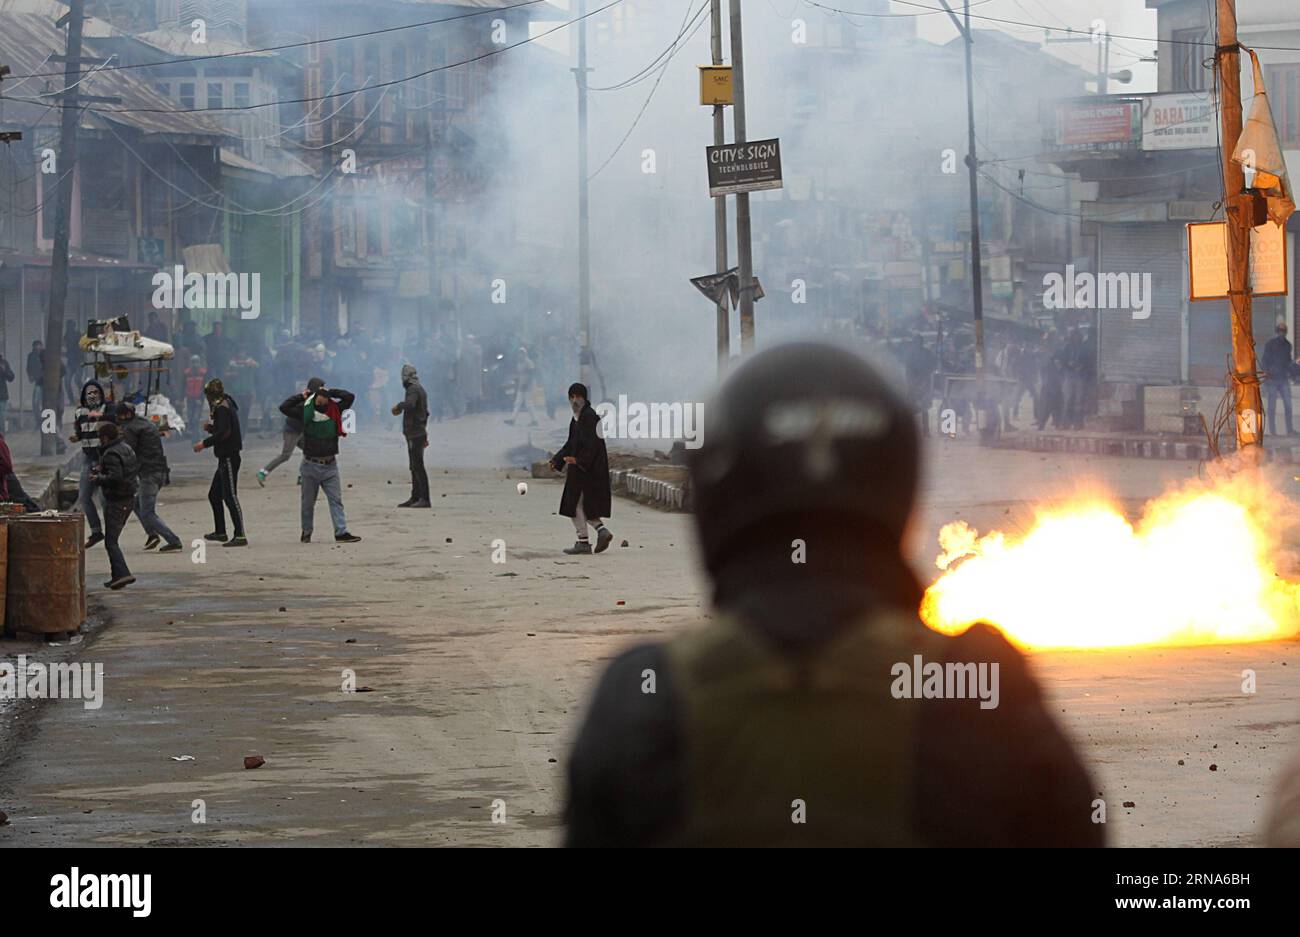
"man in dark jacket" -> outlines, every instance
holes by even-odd
[[[393,406],[391,413],[395,416],[403,415],[403,434],[407,442],[409,467],[412,479],[412,490],[410,498],[397,506],[404,508],[431,508],[429,480],[424,463],[424,453],[428,446],[427,423],[429,416],[427,393],[421,384],[415,366],[406,363],[401,370],[402,383],[405,391],[405,400]]]
[[[34,340],[26,360],[26,368],[28,380],[32,383],[32,408],[34,416],[34,425],[39,435],[43,395],[43,386],[45,362],[45,355],[43,341]]]
[[[313,379],[305,391],[290,397],[280,405],[280,412],[288,419],[298,421],[303,427],[303,461],[300,468],[301,484],[301,543],[310,543],[314,525],[314,509],[319,490],[325,491],[334,528],[335,542],[354,543],[362,539],[348,532],[341,492],[342,486],[337,462],[340,439],[346,436],[343,427],[343,413],[352,408],[356,396],[345,389],[325,389],[323,380]]]
[[[89,549],[104,539],[103,529],[94,498],[96,490],[93,477],[100,455],[99,429],[110,423],[106,414],[107,404],[102,386],[93,378],[82,385],[80,396],[80,405],[74,412],[74,431],[68,441],[79,443],[82,449],[82,463],[80,469],[77,504],[85,516],[91,532],[84,548]]]
[[[606,445],[598,430],[600,419],[590,404],[586,386],[576,382],[569,388],[568,395],[573,414],[566,443],[552,458],[551,465],[557,471],[565,471],[566,477],[559,513],[572,519],[577,535],[577,543],[562,552],[571,555],[590,555],[593,551],[587,532],[588,523],[597,532],[597,543],[593,552],[600,553],[607,549],[614,536],[602,521],[611,514],[611,495]]]
[[[125,402],[116,407],[116,420],[126,444],[135,452],[139,466],[138,492],[134,504],[134,512],[148,535],[144,550],[154,549],[162,541],[166,541],[158,553],[182,552],[183,547],[179,537],[162,521],[157,512],[157,500],[160,489],[169,482],[169,468],[159,431],[152,422],[138,415],[133,404]]]
[[[210,420],[202,425],[209,436],[193,445],[196,453],[212,447],[217,460],[217,466],[208,495],[214,518],[215,530],[205,536],[204,540],[222,543],[224,547],[242,547],[247,545],[241,507],[236,494],[242,447],[242,440],[238,410],[234,401],[226,394],[221,379],[213,378],[205,386],[205,397],[210,408]],[[227,537],[223,505],[229,512],[234,529],[232,537]]]
[[[104,540],[111,567],[110,579],[104,586],[113,590],[119,590],[136,581],[131,574],[119,545],[119,537],[131,513],[138,486],[138,461],[134,452],[122,437],[116,425],[109,423],[99,427],[100,454],[94,477],[104,496]]]
[[[706,443],[692,453],[693,517],[717,607],[709,622],[662,643],[641,645],[616,657],[602,677],[570,756],[566,843],[575,846],[1100,846],[1104,827],[1092,821],[1096,789],[1049,713],[1024,657],[998,632],[981,624],[954,638],[926,629],[916,615],[923,592],[901,551],[919,477],[919,441],[912,413],[871,367],[844,348],[808,343],[766,349],[736,369],[708,409]],[[936,665],[949,676],[936,693],[910,691]],[[956,680],[950,668],[963,667],[967,678]],[[914,666],[915,681],[901,679]]]
[[[1292,346],[1287,337],[1287,326],[1283,323],[1278,323],[1275,337],[1269,340],[1264,347],[1261,364],[1267,408],[1268,428],[1271,435],[1278,435],[1276,421],[1276,402],[1280,398],[1283,406],[1287,436],[1296,435],[1293,425],[1293,409],[1291,389],[1291,379],[1294,366],[1294,360]]]

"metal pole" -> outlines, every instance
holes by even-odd
[[[754,294],[752,251],[752,235],[749,193],[737,193],[736,203],[739,274],[740,335],[742,355],[755,351]],[[738,145],[747,142],[745,107],[742,18],[740,0],[730,0],[730,31],[734,92],[733,118],[734,122],[734,142]]]
[[[578,66],[575,71],[578,88],[578,122],[579,226],[579,306],[578,325],[580,381],[591,390],[592,360],[590,330],[590,253],[588,139],[588,88],[586,0],[578,0],[578,14],[580,18],[578,34]]]
[[[46,324],[45,363],[43,378],[43,406],[58,413],[62,410],[58,403],[62,379],[59,352],[68,287],[70,230],[77,155],[79,112],[76,87],[79,83],[84,19],[84,0],[70,0],[65,61],[64,91],[59,100],[62,107],[59,151],[57,165],[57,215],[51,263],[51,285]],[[54,455],[62,427],[56,427],[54,434],[41,433],[41,456]]]
[[[970,1],[965,2],[965,60],[968,124],[968,145],[969,203],[971,219],[971,265],[973,300],[973,319],[975,338],[975,355],[976,373],[979,380],[979,392],[982,399],[985,362],[985,351],[982,294],[981,246],[978,203],[978,167],[973,89],[973,37],[970,24]]]
[[[720,273],[729,269],[729,260],[727,222],[727,200],[725,195],[714,198],[715,218],[716,270]],[[729,302],[725,290],[717,305],[717,351],[719,376],[723,375],[730,356]],[[721,0],[711,0],[711,39],[712,63],[716,66],[722,65],[722,23]],[[713,111],[714,143],[718,146],[725,145],[725,106],[715,104]]]
[[[1257,458],[1262,452],[1263,413],[1252,327],[1252,299],[1249,282],[1250,237],[1253,217],[1253,198],[1246,193],[1243,167],[1231,158],[1242,132],[1242,106],[1240,88],[1240,61],[1235,0],[1217,0],[1217,69],[1220,107],[1230,302],[1234,400],[1237,417],[1236,436],[1238,451],[1248,458]]]

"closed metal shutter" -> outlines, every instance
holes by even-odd
[[[1135,320],[1131,309],[1100,309],[1099,350],[1098,374],[1101,381],[1145,383],[1177,383],[1181,380],[1183,287],[1184,226],[1175,224],[1104,224],[1100,228],[1101,273],[1152,273],[1150,318]]]

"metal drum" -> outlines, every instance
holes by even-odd
[[[84,618],[84,577],[83,518],[79,513],[48,516],[33,514],[7,520],[7,579],[5,585],[5,631],[52,634],[78,631]]]

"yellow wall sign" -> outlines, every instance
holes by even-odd
[[[701,104],[706,106],[727,105],[734,105],[734,99],[732,73],[732,66],[699,66],[701,82]]]
[[[1188,223],[1189,279],[1191,301],[1227,299],[1229,286],[1226,229],[1226,222]],[[1285,295],[1288,291],[1286,233],[1281,226],[1269,221],[1251,231],[1251,292],[1257,296]]]

